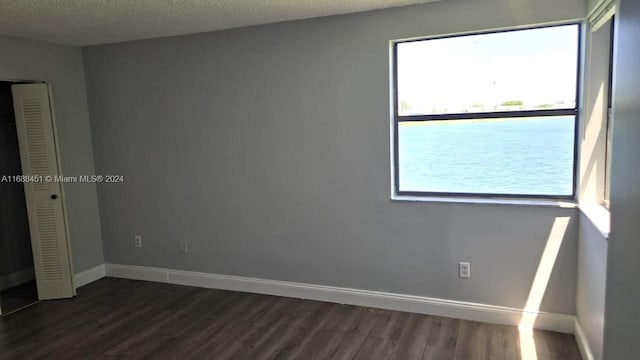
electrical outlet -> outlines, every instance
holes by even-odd
[[[136,248],[142,248],[142,236],[136,235],[134,238],[134,243]]]
[[[188,244],[186,240],[184,240],[180,242],[180,251],[183,253],[188,253]]]
[[[466,262],[460,262],[459,265],[459,277],[462,278],[470,278],[470,263]]]

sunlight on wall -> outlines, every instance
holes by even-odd
[[[537,270],[527,300],[519,326],[520,348],[521,360],[537,360],[537,355],[533,330],[536,318],[554,266],[571,217],[557,217],[554,221]]]
[[[606,132],[605,121],[606,123],[606,100],[605,85],[602,81],[599,85],[597,94],[594,98],[591,113],[584,125],[584,132],[582,140],[580,182],[582,191],[581,196],[581,201],[593,202],[600,203],[603,190],[603,173],[604,152]]]

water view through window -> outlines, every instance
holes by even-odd
[[[396,44],[396,118],[397,144],[396,151],[397,191],[401,193],[446,193],[568,197],[573,196],[577,91],[579,25],[573,24],[559,26],[403,42]]]
[[[399,123],[399,146],[400,188],[404,191],[451,192],[486,194],[572,195],[573,178],[574,136],[574,118],[568,117],[551,117],[411,122]]]

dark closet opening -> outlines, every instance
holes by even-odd
[[[37,293],[26,203],[23,184],[11,181],[11,176],[22,174],[18,141],[11,89],[12,82],[0,82],[0,315],[4,316],[14,311],[37,301]]]

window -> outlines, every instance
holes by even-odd
[[[394,46],[394,126],[395,190],[398,195],[426,195],[573,198],[575,192],[578,73],[579,63],[580,25],[573,24],[529,29],[396,42]]]

